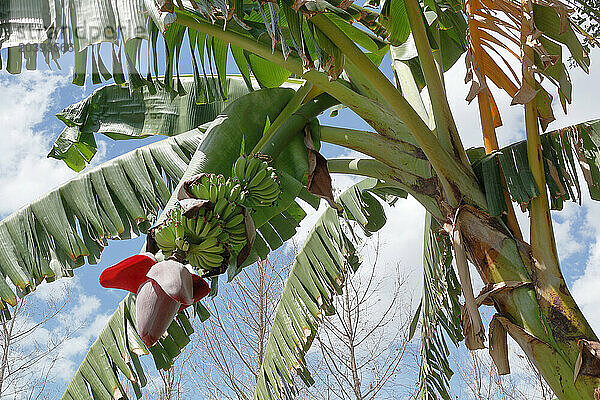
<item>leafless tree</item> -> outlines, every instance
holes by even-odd
[[[268,259],[245,269],[229,284],[220,286],[218,296],[208,303],[211,316],[206,322],[194,324],[199,336],[194,342],[194,356],[189,364],[197,396],[206,399],[231,399],[246,400],[251,399],[260,367],[278,300],[292,263],[294,251],[279,250],[271,254]]]
[[[65,308],[69,301],[69,290],[67,285],[62,285],[47,298],[43,299],[30,296],[19,299],[15,307],[10,307],[11,319],[0,318],[0,398],[7,399],[29,400],[51,398],[53,393],[46,385],[53,380],[55,371],[52,369],[61,357],[60,350],[61,345],[71,338],[78,327],[72,326],[61,327],[59,335],[49,327],[51,321],[59,315]]]
[[[190,344],[184,348],[182,352],[177,358],[172,367],[168,371],[158,370],[158,379],[151,381],[152,384],[147,398],[155,400],[179,400],[186,399],[191,390],[189,383],[190,379],[189,368],[189,360],[194,356],[195,347]],[[188,398],[198,398],[195,395]]]
[[[403,379],[398,372],[408,345],[408,333],[411,314],[410,299],[406,297],[405,279],[397,267],[391,276],[382,277],[378,272],[383,266],[379,261],[379,245],[378,240],[374,250],[374,259],[369,265],[365,262],[358,273],[346,275],[343,287],[343,294],[336,299],[336,315],[326,318],[323,326],[320,330],[316,342],[320,357],[313,357],[315,366],[315,385],[308,390],[304,397],[314,399],[354,399],[358,400],[392,398],[399,398],[398,390],[404,388]]]

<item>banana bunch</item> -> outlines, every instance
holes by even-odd
[[[245,156],[240,156],[236,161],[234,167],[234,175],[240,181],[242,186],[246,204],[251,207],[264,206],[270,206],[277,202],[281,192],[278,176],[274,168],[269,166],[269,161],[266,156],[258,155],[253,157]]]
[[[188,187],[188,191],[197,198],[209,200],[213,206],[212,210],[204,209],[205,215],[198,215],[195,224],[196,231],[199,229],[197,225],[202,223],[199,219],[204,218],[204,224],[210,224],[212,229],[217,230],[215,232],[211,230],[209,236],[217,236],[220,241],[228,244],[229,246],[234,247],[244,244],[246,239],[245,232],[244,209],[242,206],[245,200],[245,194],[242,190],[242,187],[237,178],[229,178],[226,180],[222,175],[206,174]],[[207,235],[196,234],[202,239]],[[194,223],[190,221],[190,225]]]
[[[177,236],[174,224],[168,223],[164,223],[156,228],[154,231],[154,238],[158,247],[162,250],[163,254],[167,257],[169,257],[177,247],[175,243]]]
[[[213,236],[208,238],[197,244],[192,244],[187,254],[187,260],[195,269],[210,270],[218,269],[228,258],[229,253],[226,247],[217,239],[219,238]]]
[[[223,220],[217,217],[212,208],[202,207],[194,218],[188,218],[182,215],[181,207],[175,207],[165,222],[154,229],[153,234],[158,247],[166,257],[170,257],[173,253],[178,252],[183,260],[187,261],[195,268],[201,270],[211,270],[220,268],[225,260],[229,260],[230,246],[245,241],[245,233],[242,239],[236,236],[237,241],[232,242],[226,221],[232,221],[231,217],[227,220]],[[238,206],[240,210],[234,208],[243,219],[243,210]]]
[[[235,247],[244,244],[246,240],[246,236],[244,214],[244,209],[240,206],[236,206],[236,210],[223,220],[223,227],[224,231],[228,236],[228,243],[233,247]]]
[[[165,222],[156,228],[155,228],[153,233],[156,243],[166,257],[170,256],[177,250],[185,252],[189,251],[190,242],[186,236],[186,229],[182,222],[183,217],[181,214],[181,209],[177,207],[171,213]]]
[[[187,185],[187,192],[198,199],[208,200],[192,219],[184,216],[180,207],[174,208],[165,222],[152,230],[157,245],[167,258],[176,253],[177,257],[188,262],[197,269],[206,271],[219,270],[228,262],[231,252],[246,244],[246,234],[245,207],[270,206],[277,201],[281,193],[278,176],[273,168],[269,166],[268,159],[263,156],[246,157],[242,156],[236,162],[234,167],[235,177],[229,178],[215,174],[204,174]]]
[[[221,211],[221,207],[227,202],[234,203],[244,203],[244,194],[242,191],[242,187],[236,178],[231,178],[225,179],[223,175],[209,174],[204,174],[195,182],[188,187],[189,192],[196,198],[207,200],[214,204],[216,209],[219,204],[218,210]]]

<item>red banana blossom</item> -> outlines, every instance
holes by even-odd
[[[136,303],[136,323],[139,335],[146,346],[151,347],[163,335],[178,312],[195,303],[208,294],[210,289],[206,281],[199,276],[190,272],[183,264],[174,260],[157,261],[151,253],[147,253],[132,256],[104,270],[100,276],[99,280],[102,287],[124,289],[137,294]]]

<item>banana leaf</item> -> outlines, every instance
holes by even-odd
[[[185,91],[185,95],[175,96],[163,85],[159,85],[153,93],[147,87],[133,93],[127,85],[108,85],[101,88],[85,99],[66,108],[57,114],[58,118],[64,122],[67,126],[56,140],[48,156],[64,161],[69,167],[79,172],[89,163],[96,152],[95,134],[102,134],[116,140],[142,138],[152,135],[173,136],[193,129],[211,121],[224,110],[227,105],[250,91],[241,77],[231,76],[227,78],[227,100],[220,99],[198,103],[198,98],[204,87],[214,85],[217,77],[211,77],[195,79],[191,76],[181,77],[181,83]]]
[[[20,296],[34,290],[43,280],[52,281],[61,277],[73,275],[73,269],[86,263],[96,264],[108,240],[128,239],[145,232],[168,200],[172,190],[178,183],[191,157],[204,135],[196,130],[136,149],[83,173],[0,221],[0,307],[6,307],[6,303],[14,305],[16,301],[15,294],[6,282],[6,276],[10,279]]]
[[[329,207],[317,221],[297,255],[276,309],[274,320],[265,351],[253,399],[269,399],[290,398],[298,393],[294,383],[296,373],[307,386],[314,383],[307,368],[305,357],[325,316],[334,314],[334,297],[342,293],[342,282],[360,267],[361,260],[356,250],[357,236],[353,231],[358,224],[366,233],[376,232],[387,222],[383,207],[373,194],[385,199],[386,193],[382,192],[375,179],[368,178],[349,188],[338,197],[337,202],[343,206],[342,215],[338,214],[338,210]]]
[[[420,320],[420,358],[419,385],[423,399],[451,399],[449,381],[453,374],[449,359],[450,351],[447,344],[447,338],[457,347],[463,339],[461,324],[461,313],[459,299],[461,293],[460,284],[451,265],[452,259],[452,252],[448,239],[440,234],[440,226],[431,215],[427,212],[424,231],[423,278],[423,291],[421,300],[410,326],[409,338],[413,338]]]
[[[564,201],[581,202],[581,190],[577,164],[587,185],[590,197],[594,200],[600,200],[600,120],[592,120],[572,126],[559,129],[541,135],[542,155],[546,181],[546,189],[549,195],[552,210],[562,210]],[[528,165],[526,142],[521,141],[505,147],[486,156],[482,148],[473,148],[468,150],[474,170],[482,187],[485,191],[491,215],[496,216],[506,212],[507,208],[499,179],[502,174],[507,182],[507,188],[512,200],[527,208],[529,202],[543,189],[537,187]]]

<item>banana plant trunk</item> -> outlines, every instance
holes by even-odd
[[[494,318],[498,319],[502,326],[520,346],[560,400],[595,399],[594,394],[600,383],[597,377],[581,374],[575,379],[577,369],[583,371],[582,366],[577,366],[580,353],[580,341],[598,341],[596,336],[573,299],[562,276],[556,276],[546,269],[532,256],[531,248],[527,243],[517,240],[495,219],[472,207],[465,207],[458,212],[457,223],[463,236],[467,253],[486,285],[485,291],[498,313]]]

